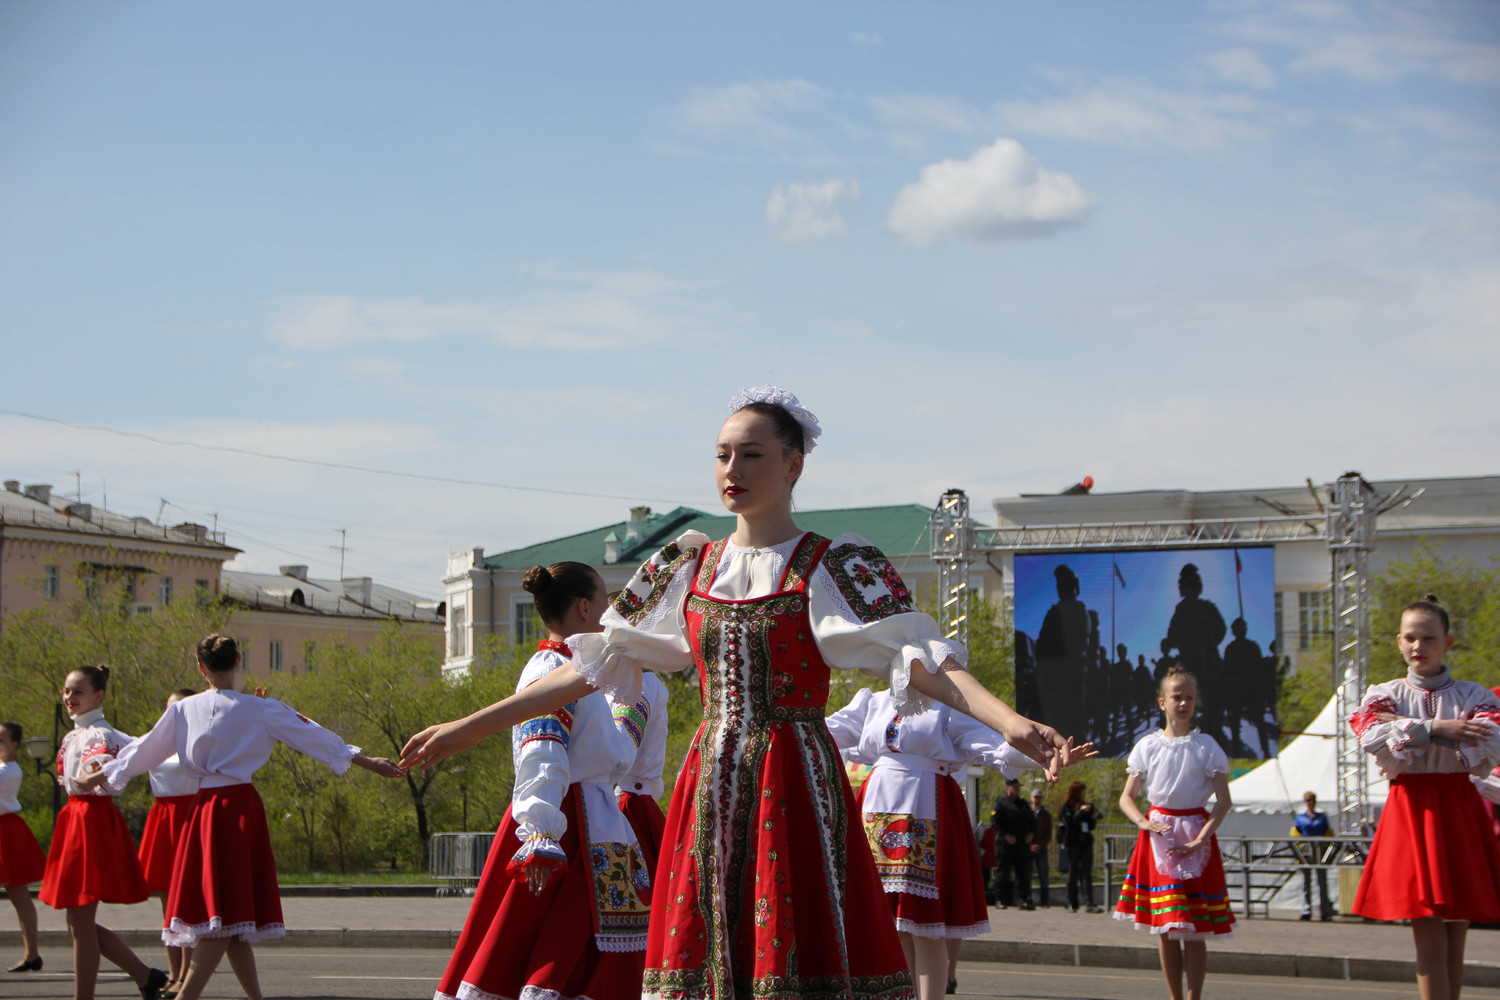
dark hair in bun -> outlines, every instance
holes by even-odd
[[[1451,628],[1449,614],[1434,594],[1427,594],[1424,599],[1414,602],[1403,609],[1403,614],[1410,612],[1417,612],[1431,614],[1437,616],[1442,623],[1444,634],[1450,633]]]
[[[236,641],[232,638],[215,632],[206,636],[197,644],[196,651],[197,661],[211,672],[222,672],[234,669],[239,657]]]
[[[111,671],[106,665],[85,665],[77,668],[73,671],[84,675],[88,680],[93,690],[101,692],[106,690]]]
[[[536,565],[527,570],[522,581],[523,590],[533,595],[537,613],[545,624],[554,625],[563,619],[575,601],[596,596],[600,580],[596,571],[590,566],[581,562],[567,561],[546,566]]]
[[[786,450],[805,454],[805,439],[802,426],[787,409],[777,404],[768,402],[752,402],[735,412],[747,411],[765,416],[772,420],[776,437]]]

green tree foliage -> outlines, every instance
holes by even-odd
[[[33,608],[8,616],[0,627],[0,690],[7,692],[2,721],[21,722],[27,737],[52,737],[59,690],[68,672],[84,664],[104,664],[112,671],[103,707],[110,722],[123,732],[136,736],[150,729],[160,715],[171,690],[205,687],[195,665],[195,645],[203,635],[224,629],[230,609],[216,603],[180,600],[146,614],[136,613],[126,580],[82,564],[76,568],[79,597],[70,604]],[[22,790],[23,814],[44,843],[50,837],[52,790],[55,767],[48,760],[39,778],[29,764]],[[152,801],[144,782],[133,782],[119,801],[128,821],[138,832]],[[72,726],[64,714],[61,727]]]
[[[1374,576],[1371,620],[1372,648],[1370,667],[1371,682],[1378,682],[1405,675],[1406,670],[1395,641],[1403,608],[1431,593],[1438,597],[1451,616],[1455,649],[1444,659],[1459,678],[1474,680],[1488,687],[1500,686],[1500,562],[1481,564],[1462,558],[1442,558],[1430,544],[1409,558],[1391,564]]]

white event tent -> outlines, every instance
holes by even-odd
[[[1310,790],[1317,794],[1320,809],[1333,817],[1337,799],[1335,736],[1336,726],[1346,724],[1336,717],[1335,700],[1331,700],[1305,730],[1281,751],[1279,755],[1229,783],[1233,809],[1220,828],[1220,836],[1286,837],[1291,830],[1293,813],[1302,810],[1302,795]],[[1372,810],[1377,819],[1387,797],[1388,781],[1379,771],[1373,755],[1366,755]]]

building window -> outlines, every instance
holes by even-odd
[[[1299,591],[1299,622],[1298,645],[1300,650],[1309,650],[1315,645],[1331,639],[1333,626],[1332,591]]]
[[[316,643],[312,641],[307,641],[303,643],[304,665],[304,672],[311,673],[316,671],[315,653],[316,649]]]
[[[534,603],[530,601],[516,601],[513,606],[512,633],[515,643],[523,645],[532,645],[546,636],[547,632],[536,611]]]
[[[448,649],[450,657],[459,657],[465,655],[467,650],[466,637],[466,609],[462,605],[449,608],[448,635]]]
[[[43,597],[49,600],[57,599],[59,592],[59,580],[60,576],[58,567],[54,565],[48,565],[44,567],[43,584]]]
[[[126,572],[122,574],[122,587],[128,603],[135,603],[137,596],[136,575],[131,572]]]
[[[171,577],[161,576],[158,582],[158,603],[163,606],[170,606],[173,594],[173,580]]]
[[[281,672],[282,668],[282,644],[280,640],[268,640],[268,647],[269,660],[268,664],[270,672]]]

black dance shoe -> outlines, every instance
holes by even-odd
[[[25,960],[10,967],[6,971],[9,973],[15,973],[39,971],[43,968],[43,959],[39,955],[33,958]]]
[[[946,987],[945,994],[955,994],[957,989],[957,980],[949,980]]]
[[[143,1000],[160,1000],[163,989],[171,981],[168,973],[162,970],[153,968],[149,970],[147,982],[138,989]]]

